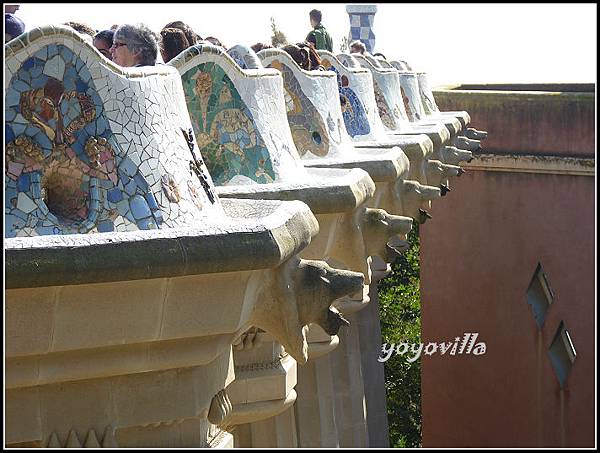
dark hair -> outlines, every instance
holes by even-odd
[[[190,47],[195,44],[202,39],[190,26],[181,21],[174,21],[167,24],[163,28],[163,30],[169,28],[175,28],[180,30],[184,33]]]
[[[209,42],[213,44],[214,45],[219,46],[225,48],[225,47],[218,38],[211,36],[209,36],[204,39],[204,40]]]
[[[303,42],[301,43],[297,43],[298,47],[307,49],[309,53],[309,62],[310,64],[308,70],[324,70],[321,59],[316,50],[313,43],[309,42]]]
[[[302,69],[306,70],[310,70],[310,53],[308,49],[299,47],[300,46],[293,44],[283,46],[282,50],[286,51],[292,58]]]
[[[109,47],[112,46],[114,38],[114,31],[112,30],[102,30],[97,33],[94,37],[94,39],[102,40],[109,44]]]
[[[96,34],[96,30],[89,26],[88,25],[76,22],[67,22],[62,25],[66,25],[74,29],[78,32],[82,34],[86,34],[94,38]]]
[[[259,42],[251,46],[251,49],[255,52],[257,53],[262,50],[265,49],[273,48],[273,46],[269,44]]]
[[[173,28],[165,28],[160,32],[161,38],[160,48],[165,64],[191,46],[185,34],[181,29],[172,27]]]
[[[322,19],[322,15],[321,11],[314,9],[309,12],[309,14],[310,18],[314,20],[319,24],[320,24]]]
[[[356,41],[352,41],[349,45],[349,49],[352,50],[353,47],[355,47],[359,49],[359,52],[357,53],[363,54],[367,50],[365,45],[362,41],[358,40],[354,40]]]

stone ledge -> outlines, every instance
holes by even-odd
[[[368,173],[360,169],[354,168],[350,170],[343,169],[317,168],[307,168],[308,174],[314,178],[310,181],[305,183],[282,183],[235,186],[217,186],[216,190],[219,197],[223,198],[233,198],[283,200],[299,200],[307,204],[314,214],[323,214],[352,211],[363,203],[375,193],[375,185]]]
[[[595,177],[595,158],[564,157],[544,155],[474,154],[472,162],[461,164],[465,169],[470,170],[529,173],[586,176]]]
[[[360,168],[369,173],[374,182],[392,182],[408,174],[409,167],[409,163],[408,159],[401,149],[395,148],[380,151],[373,149],[366,148],[360,149],[356,148],[353,155],[331,158],[305,159],[301,162],[307,167],[347,168]]]
[[[5,274],[6,288],[56,286],[158,278],[268,268],[275,267],[304,248],[318,231],[318,223],[306,205],[300,202],[255,201],[250,204],[244,200],[229,200],[223,204],[228,213],[244,217],[244,221],[239,218],[230,218],[228,223],[216,224],[207,219],[207,224],[198,227],[128,232],[45,236],[6,239],[5,246],[6,269]],[[255,257],[249,262],[247,256]]]

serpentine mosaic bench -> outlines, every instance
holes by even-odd
[[[323,262],[302,260],[296,256],[318,232],[318,222],[305,204],[297,201],[219,199],[193,133],[179,73],[170,66],[122,69],[103,57],[78,34],[67,27],[37,27],[5,45],[6,229],[6,446],[231,446],[232,436],[225,431],[232,408],[225,397],[226,389],[235,380],[232,347],[251,325],[269,332],[299,364],[307,360],[306,326],[314,323],[333,336],[344,320],[329,305],[336,299],[360,291],[365,280],[362,274],[334,269]]]

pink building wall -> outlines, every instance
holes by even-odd
[[[556,168],[564,160],[557,156],[578,156],[579,175],[544,170],[544,163],[538,165],[540,172],[502,171],[468,168],[464,175],[451,181],[452,192],[432,206],[432,220],[421,226],[421,265],[422,341],[450,341],[466,332],[476,332],[487,347],[485,355],[424,356],[422,362],[423,447],[592,447],[595,441],[595,260],[594,217],[595,203],[593,161],[584,158],[595,158],[594,137],[594,95],[586,93],[568,95],[568,102],[560,102],[558,94],[549,95],[477,91],[468,93],[434,92],[440,110],[468,110],[473,126],[490,132],[482,152],[555,156],[548,159]],[[562,391],[548,355],[548,349],[562,320],[570,334],[578,354]],[[537,327],[526,293],[539,261],[555,295],[541,330]]]

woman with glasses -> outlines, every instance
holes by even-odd
[[[158,52],[158,47],[156,35],[146,26],[142,24],[134,25],[126,24],[118,27],[114,34],[113,44],[110,49],[112,60],[119,65],[126,67],[149,66],[155,66]]]

